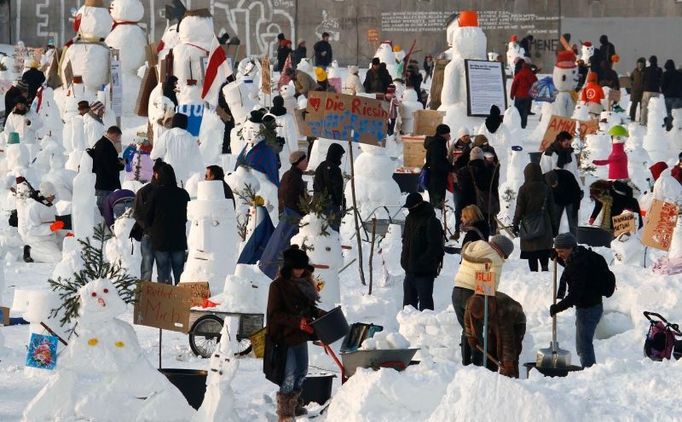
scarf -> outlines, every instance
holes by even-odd
[[[602,221],[600,227],[604,230],[608,231],[612,231],[612,220],[611,211],[613,199],[610,195],[605,194],[597,198],[602,204],[602,210],[603,214]]]
[[[573,158],[574,148],[570,147],[566,149],[561,148],[558,142],[555,142],[552,146],[552,148],[558,157],[557,162],[557,167],[563,169],[565,165],[572,162]]]
[[[292,278],[292,280],[306,298],[310,300],[314,303],[318,302],[320,298],[316,288],[315,287],[312,282],[307,279],[303,278]]]

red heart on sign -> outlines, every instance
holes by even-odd
[[[311,98],[310,100],[309,98],[308,104],[316,111],[318,111],[321,103],[321,99],[319,98]]]

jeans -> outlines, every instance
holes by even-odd
[[[520,115],[521,119],[521,127],[525,129],[527,125],[527,119],[531,108],[532,100],[531,98],[514,98],[514,104],[518,111]]]
[[[578,218],[579,204],[575,204],[561,205],[553,203],[553,220],[552,225],[555,229],[554,236],[555,238],[558,233],[561,221],[561,218],[564,211],[566,212],[569,228],[569,232],[575,236],[577,235]]]
[[[636,114],[638,105],[641,105],[641,100],[642,99],[637,100],[633,100],[631,99],[630,112],[630,117],[632,122],[636,122]],[[631,92],[631,97],[632,99],[632,94]],[[641,98],[641,94],[640,93],[640,98]]]
[[[426,276],[418,276],[406,274],[403,285],[404,296],[403,299],[403,307],[409,305],[421,311],[425,309],[434,309],[433,295],[434,277]]]
[[[682,107],[682,98],[674,97],[666,97],[664,98],[667,116],[665,119],[666,126],[666,130],[669,131],[672,129],[672,121],[673,123],[672,110]]]
[[[650,99],[654,97],[658,97],[660,94],[657,92],[644,91],[641,103],[640,116],[640,123],[643,125],[647,125],[648,121],[648,106]]]
[[[603,306],[601,303],[589,308],[576,308],[576,348],[583,368],[589,367],[595,364],[596,361],[593,344],[593,339],[596,327],[603,313]]]
[[[99,210],[101,215],[103,215],[103,206],[107,196],[113,192],[113,191],[97,189],[95,193],[96,197],[96,204]]]
[[[157,282],[166,284],[177,285],[183,270],[185,258],[185,250],[179,251],[154,251],[154,257],[156,261],[157,269]],[[171,268],[172,270],[174,283],[171,282]]]
[[[147,234],[144,234],[141,240],[141,244],[140,246],[142,262],[141,263],[141,280],[146,281],[152,281],[152,276],[154,261],[154,252],[151,240],[151,236]]]
[[[285,394],[290,394],[294,392],[300,392],[308,370],[308,347],[306,342],[298,345],[288,347],[286,360],[283,379],[280,389],[280,393]]]

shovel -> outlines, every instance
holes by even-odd
[[[557,324],[556,315],[552,317],[552,340],[549,348],[545,348],[538,350],[536,360],[536,368],[552,368],[556,369],[569,368],[571,364],[571,359],[570,352],[560,348],[557,339]],[[553,262],[553,303],[556,304],[557,284],[557,262],[555,258]]]

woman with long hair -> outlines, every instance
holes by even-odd
[[[487,241],[490,234],[490,228],[481,211],[476,205],[469,205],[462,209],[461,224],[460,230],[466,233],[461,245],[463,245],[469,242],[480,240]]]

